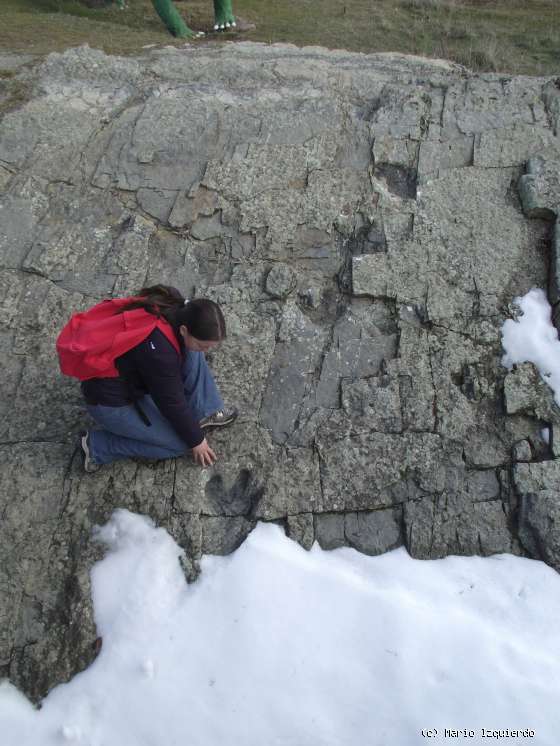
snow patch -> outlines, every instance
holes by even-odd
[[[509,369],[516,363],[532,362],[537,368],[542,378],[553,390],[556,403],[560,406],[560,342],[557,331],[551,320],[551,309],[545,293],[542,289],[534,288],[524,296],[515,298],[513,302],[523,313],[518,320],[507,319],[502,328],[502,342],[505,353],[502,358],[502,364]]]
[[[179,743],[191,746],[263,746],[352,746],[369,743],[405,746],[423,743],[422,729],[473,729],[469,743],[493,743],[481,729],[533,729],[538,746],[556,746],[560,727],[559,637],[552,621],[560,616],[560,576],[541,562],[505,555],[490,558],[454,557],[431,561],[413,560],[402,548],[374,558],[347,548],[324,552],[316,543],[309,552],[287,538],[279,526],[259,523],[241,547],[228,557],[203,557],[201,577],[187,586],[179,562],[182,551],[169,535],[146,518],[119,509],[96,536],[107,545],[107,555],[91,570],[95,618],[104,645],[91,667],[51,692],[37,712],[11,684],[0,684],[0,729],[2,746],[53,746],[64,743],[86,746],[112,746]]]

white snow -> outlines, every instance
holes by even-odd
[[[505,352],[501,363],[509,369],[516,363],[532,362],[538,369],[543,379],[554,391],[556,403],[560,406],[560,341],[558,337],[558,333],[551,320],[551,309],[545,293],[542,289],[534,288],[524,296],[515,298],[513,303],[520,308],[522,314],[518,320],[507,319],[502,328],[502,342]]]
[[[404,746],[431,742],[426,729],[436,729],[439,742],[456,742],[444,729],[464,729],[470,743],[533,744],[556,746],[560,729],[560,637],[556,629],[560,611],[560,576],[541,562],[504,555],[489,557],[452,557],[431,561],[412,560],[403,548],[372,558],[347,548],[326,552],[315,545],[309,553],[287,538],[278,526],[260,523],[240,548],[229,557],[203,557],[201,578],[187,586],[178,561],[181,551],[168,534],[143,517],[121,510],[98,533],[110,551],[92,570],[95,618],[104,646],[91,667],[53,690],[37,712],[7,681],[0,685],[0,743],[4,746],[53,746],[58,743],[91,746]],[[533,730],[534,736],[497,737],[491,730]]]

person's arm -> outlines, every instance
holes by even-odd
[[[150,336],[134,349],[134,360],[136,369],[140,375],[145,386],[160,411],[169,421],[177,433],[190,449],[195,449],[202,445],[205,440],[204,434],[187,403],[185,397],[181,372],[181,359],[171,344],[159,330],[155,330]]]

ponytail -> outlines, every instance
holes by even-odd
[[[174,287],[162,285],[156,285],[154,286],[142,288],[119,312],[129,311],[141,308],[154,315],[159,318],[162,317],[171,324],[175,312],[184,304],[185,300],[178,290]]]
[[[226,336],[226,326],[224,316],[218,304],[211,300],[204,298],[190,300],[185,304],[175,313],[175,322],[178,326],[185,325],[188,331],[192,336],[201,341],[222,341]]]
[[[162,285],[157,285],[143,288],[118,313],[141,308],[159,318],[163,317],[174,329],[177,334],[181,325],[186,326],[189,334],[201,341],[220,341],[226,338],[226,326],[224,317],[219,305],[210,299],[202,298],[187,301],[175,287]]]

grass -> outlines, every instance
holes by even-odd
[[[556,0],[277,0],[233,0],[235,13],[258,26],[247,33],[213,34],[213,5],[211,0],[191,0],[175,3],[191,28],[210,32],[206,38],[193,44],[220,42],[226,39],[271,42],[289,42],[299,45],[316,45],[362,52],[398,52],[450,59],[477,71],[496,71],[515,74],[560,74],[560,1]],[[128,0],[128,7],[123,11],[112,5],[99,9],[88,8],[78,0],[0,0],[0,49],[41,54],[85,43],[115,54],[136,54],[148,45],[185,44],[184,40],[176,40],[168,34],[154,11],[150,0]]]
[[[29,85],[18,79],[12,71],[0,70],[0,115],[4,114],[12,109],[17,108],[27,101],[29,97],[30,91]]]

